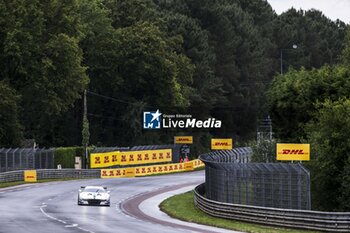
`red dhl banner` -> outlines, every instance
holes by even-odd
[[[171,149],[164,149],[162,150],[154,150],[134,151],[130,151],[120,152],[118,151],[101,153],[92,153],[90,156],[90,168],[97,168],[108,167],[116,165],[128,165],[149,164],[153,163],[172,162],[172,153]]]
[[[131,177],[135,176],[138,177],[156,174],[162,174],[180,172],[189,171],[195,169],[193,168],[203,167],[204,163],[198,159],[184,163],[163,164],[146,166],[135,167],[131,168],[111,169],[102,169],[101,172],[101,178],[114,178]],[[128,175],[127,173],[131,174],[134,173],[132,176]]]

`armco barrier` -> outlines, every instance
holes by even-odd
[[[100,178],[100,169],[38,169],[37,172],[37,178],[38,180],[45,179],[49,179],[70,178]],[[23,170],[21,171],[16,171],[0,173],[0,183],[4,182],[23,181],[24,179],[24,172]]]
[[[180,165],[180,164],[164,164],[162,165],[155,165],[149,166],[137,167],[118,169],[40,169],[36,170],[37,172],[37,180],[46,179],[73,178],[111,178],[126,177],[124,173],[125,169],[135,169],[135,176],[144,176],[164,173],[177,172],[173,170],[169,170],[170,166]],[[7,172],[0,173],[0,183],[18,181],[24,181],[24,170],[19,171],[15,171]],[[199,160],[193,160],[187,163],[193,163],[193,168],[197,168],[205,165]],[[145,171],[149,169],[147,168],[152,168],[151,172],[147,172],[143,173],[141,168],[146,168]],[[184,167],[186,163],[182,163],[181,165],[181,169],[178,169],[178,171],[185,171]],[[120,175],[116,175],[118,170],[121,171]],[[102,171],[106,171],[106,175],[104,176]],[[109,171],[113,171],[113,175],[111,176]],[[162,167],[161,171],[158,167]],[[154,167],[156,169],[154,172]],[[163,168],[168,167],[165,169]]]
[[[24,179],[24,171],[22,170],[23,171],[18,171],[4,172],[0,173],[0,183],[6,182],[23,181]]]
[[[208,214],[216,217],[262,224],[284,227],[286,227],[333,232],[350,232],[350,212],[326,212],[303,210],[282,209],[274,208],[252,206],[235,204],[213,201],[205,198],[205,184],[201,184],[195,188],[195,204],[199,209]]]

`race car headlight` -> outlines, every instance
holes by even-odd
[[[80,198],[85,199],[86,197],[87,199],[89,195],[85,193],[81,193],[80,196]]]
[[[101,199],[107,199],[108,197],[108,196],[104,194],[100,194],[96,196],[96,198]]]

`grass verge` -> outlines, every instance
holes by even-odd
[[[206,214],[195,207],[194,202],[194,194],[192,191],[183,194],[177,195],[163,201],[160,205],[160,209],[172,217],[180,219],[188,222],[192,222],[201,224],[233,230],[252,233],[283,233],[287,232],[294,233],[315,233],[318,231],[310,231],[304,230],[283,228],[267,226],[249,223],[231,220],[214,217]]]
[[[12,182],[0,183],[0,188],[3,188],[15,186],[23,184],[29,184],[29,182],[19,181],[16,181]],[[59,179],[45,179],[39,180],[36,182],[32,182],[35,183],[40,183],[49,182],[60,181],[77,180],[77,178],[61,178]]]

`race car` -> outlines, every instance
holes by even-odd
[[[107,191],[107,187],[97,186],[81,186],[81,189],[79,189],[78,198],[78,202],[77,200],[78,205],[88,204],[89,205],[99,205],[110,206],[110,191]]]

